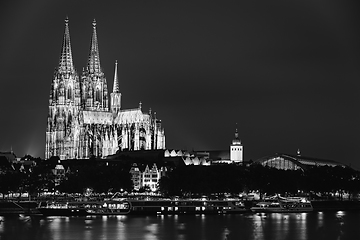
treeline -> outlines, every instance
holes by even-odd
[[[10,167],[4,168],[0,168],[0,192],[3,196],[12,193],[27,193],[32,196],[38,196],[39,193],[48,192],[77,193],[83,193],[87,189],[91,189],[93,192],[100,193],[116,192],[121,190],[128,191],[132,191],[133,187],[130,171],[130,165],[120,163],[109,166],[94,160],[76,161],[69,160],[67,164],[64,165],[65,169],[64,175],[59,180],[53,171],[57,163],[58,159],[52,160],[37,160],[34,166],[23,169],[19,169]]]
[[[360,176],[359,172],[349,168],[337,167],[319,166],[309,167],[306,171],[299,170],[295,171],[289,170],[281,170],[274,168],[265,167],[259,164],[254,164],[248,167],[236,165],[189,166],[175,169],[168,176],[161,179],[159,186],[162,193],[169,196],[179,196],[214,195],[225,193],[232,194],[238,194],[243,192],[247,192],[257,191],[261,194],[266,194],[270,195],[275,194],[293,195],[302,194],[312,195],[313,198],[318,195],[325,196],[329,196],[337,193],[342,197],[345,193],[352,197],[360,192]]]
[[[222,165],[200,166],[183,166],[174,168],[165,176],[161,178],[158,184],[158,191],[165,196],[180,196],[188,197],[193,196],[231,194],[248,193],[256,190],[261,194],[271,195],[276,193],[284,195],[309,194],[313,197],[320,196],[328,196],[337,194],[341,197],[345,195],[351,197],[356,196],[360,191],[360,172],[350,168],[322,166],[308,167],[305,171],[299,170],[294,171],[265,167],[259,164],[254,164],[247,166],[228,164]],[[35,165],[28,169],[0,168],[0,191],[3,195],[11,193],[28,193],[34,197],[43,192],[84,193],[85,189],[91,189],[96,193],[117,192],[121,190],[132,192],[133,186],[132,177],[130,173],[131,163],[125,161],[113,162],[110,166],[103,162],[92,159],[84,161],[66,161],[64,177],[57,179],[53,172],[58,160],[38,160]]]
[[[131,192],[133,188],[133,184],[131,178],[130,170],[130,166],[121,164],[117,165],[108,166],[104,165],[100,165],[93,163],[95,164],[88,164],[84,166],[78,167],[74,169],[69,173],[66,176],[61,182],[59,186],[56,189],[61,192],[70,193],[82,193],[86,189],[92,189],[93,192],[99,193],[118,192],[121,190]]]

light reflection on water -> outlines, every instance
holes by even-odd
[[[360,211],[353,212],[336,211],[332,212],[295,213],[283,214],[276,213],[268,214],[247,214],[225,215],[195,215],[143,216],[103,216],[81,217],[31,217],[27,216],[17,217],[0,217],[0,240],[10,239],[25,240],[60,240],[73,239],[96,240],[128,239],[133,240],[137,239],[156,240],[170,239],[183,240],[193,239],[200,240],[224,240],[239,239],[262,240],[275,239],[279,240],[286,239],[298,240],[327,239],[345,240],[350,239],[360,239]]]
[[[0,234],[4,232],[4,224],[2,224],[4,220],[4,217],[2,216],[0,216]]]

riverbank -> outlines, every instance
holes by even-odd
[[[23,214],[27,215],[36,214],[40,214],[37,208],[39,204],[37,201],[0,201],[0,215],[4,215]],[[360,201],[353,201],[345,200],[341,201],[337,200],[315,200],[311,201],[313,208],[315,212],[320,211],[345,211],[360,210]],[[245,209],[248,209],[244,212],[250,212],[250,208],[254,206],[258,201],[244,201]]]
[[[360,210],[360,201],[342,200],[344,201],[334,200],[318,200],[314,201],[311,201],[314,211],[341,211],[356,210]]]
[[[35,201],[0,201],[0,215],[22,214],[30,214],[37,213],[37,209],[38,203]]]

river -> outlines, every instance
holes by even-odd
[[[57,217],[19,216],[0,217],[0,240],[7,240],[116,240],[120,239],[133,240],[137,239],[146,240],[226,240],[238,239],[245,240],[249,239],[264,240],[283,240],[287,239],[298,240],[324,239],[329,240],[355,240],[360,239],[360,211],[330,211],[326,212],[296,213],[248,214],[218,215],[195,215],[141,216],[119,216]]]

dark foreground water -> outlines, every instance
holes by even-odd
[[[232,239],[274,239],[278,240],[285,239],[297,240],[318,239],[343,239],[360,240],[360,211],[348,212],[337,211],[339,212],[319,212],[295,214],[247,214],[225,215],[185,215],[163,216],[144,216],[80,217],[31,217],[27,216],[13,217],[0,217],[0,240],[7,240],[75,240],[82,239],[86,240],[141,239],[171,239],[217,240]]]

